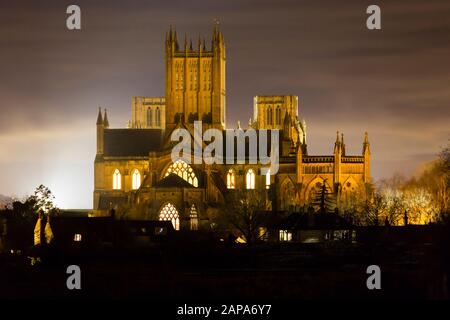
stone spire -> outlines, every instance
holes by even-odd
[[[173,34],[173,41],[175,45],[175,49],[177,50],[179,49],[177,35],[176,27]]]
[[[98,115],[96,124],[99,125],[103,125],[103,120],[100,106],[99,108]]]
[[[104,116],[103,120],[104,126],[105,128],[109,128],[109,122],[107,116],[107,112],[106,107],[104,111]]]
[[[365,132],[365,136],[363,146],[363,155],[366,155],[366,152],[369,156],[370,154],[370,144],[368,138],[368,134],[369,133]]]
[[[335,143],[334,152],[335,154],[339,153],[339,152],[341,148],[341,143],[339,135],[339,131],[337,131],[336,135],[336,139]]]
[[[97,140],[97,155],[101,155],[103,154],[104,146],[104,136],[105,120],[102,116],[102,111],[100,107],[99,108],[96,126],[97,130],[96,136]]]
[[[368,134],[369,133],[365,132],[365,136],[363,146],[363,152],[362,152],[364,159],[364,174],[363,178],[365,183],[369,183],[371,181],[370,170],[370,146],[368,138]]]

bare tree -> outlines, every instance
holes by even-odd
[[[450,210],[450,142],[441,152],[439,156],[439,170],[441,174],[438,184],[437,197],[439,204],[441,208],[441,212],[444,213],[444,212],[448,214]]]
[[[386,210],[386,200],[382,193],[375,189],[375,185],[366,186],[365,194],[362,192],[353,192],[344,199],[341,204],[341,211],[344,218],[351,220],[355,225],[372,226],[379,225],[381,217]]]
[[[266,200],[267,197],[264,191],[256,190],[236,190],[228,193],[225,197],[225,203],[221,211],[219,223],[225,224],[225,225],[234,229],[238,230],[245,239],[246,243],[250,245],[261,238],[265,234],[260,232],[265,220]]]

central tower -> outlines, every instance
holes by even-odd
[[[226,56],[224,38],[217,25],[214,25],[211,47],[209,51],[204,40],[199,38],[195,50],[191,41],[184,37],[184,44],[180,48],[177,37],[177,32],[170,29],[166,36],[166,83],[165,87],[166,109],[166,128],[171,131],[179,121],[189,124],[197,120],[202,120],[204,129],[212,127],[220,129],[225,129],[225,106],[226,102],[225,69]]]

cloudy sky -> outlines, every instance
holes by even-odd
[[[160,1],[18,1],[1,1],[0,9],[0,194],[19,196],[29,194],[42,182],[56,194],[57,205],[67,208],[92,208],[93,164],[95,153],[95,123],[98,106],[108,107],[111,127],[123,127],[131,116],[131,97],[137,95],[160,96],[164,94],[164,39],[170,24],[175,25],[181,39],[185,32],[195,40],[200,36],[210,39],[214,19],[219,18],[227,47],[227,122],[231,127],[238,119],[245,124],[252,114],[253,95],[262,94],[294,94],[299,96],[301,115],[308,123],[308,147],[311,154],[331,154],[337,129],[344,132],[348,153],[360,154],[364,130],[369,132],[373,159],[372,174],[377,180],[397,172],[412,174],[420,164],[433,159],[450,137],[450,1],[316,1],[283,0],[233,1],[228,0]],[[366,28],[366,7],[371,4],[379,4],[382,12],[382,30],[372,32]],[[66,7],[77,3],[82,9],[82,31],[66,30]]]

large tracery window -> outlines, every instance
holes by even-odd
[[[235,189],[235,174],[233,170],[231,169],[230,169],[227,174],[227,188],[230,189]]]
[[[253,170],[251,169],[249,169],[246,174],[246,188],[249,189],[255,189],[255,174]]]
[[[179,225],[180,223],[178,211],[174,205],[170,203],[167,203],[161,210],[159,216],[159,220],[162,221],[171,221],[175,230],[179,230]]]
[[[166,172],[165,176],[167,176],[172,173],[177,175],[195,187],[198,187],[198,180],[192,168],[192,167],[182,160],[179,159],[171,165],[169,167]]]
[[[121,175],[119,170],[117,169],[116,168],[113,174],[113,189],[116,190],[120,190],[121,188]]]
[[[139,189],[141,182],[141,177],[140,173],[138,169],[136,169],[133,171],[132,178],[132,189],[135,190]]]

